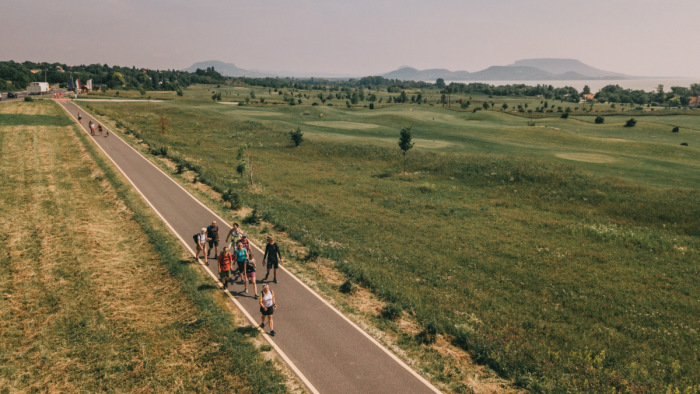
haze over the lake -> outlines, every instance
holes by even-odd
[[[643,76],[700,77],[700,53],[698,49],[700,0],[595,0],[583,1],[555,0],[512,0],[490,1],[444,0],[431,1],[417,0],[365,0],[343,1],[297,0],[242,1],[216,0],[185,1],[181,0],[29,1],[3,0],[0,14],[0,60],[63,62],[67,64],[99,63],[165,69],[182,69],[196,62],[213,59],[234,63],[241,68],[294,72],[357,75],[378,75],[405,65],[421,69],[430,68],[475,71],[494,65],[505,65],[524,58],[573,58],[600,69]]]

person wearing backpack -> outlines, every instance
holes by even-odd
[[[218,257],[219,269],[219,275],[223,285],[223,289],[226,290],[228,284],[231,280],[230,277],[231,277],[230,273],[233,260],[233,256],[229,251],[227,246],[224,246],[222,252]]]
[[[202,228],[200,233],[194,235],[193,238],[195,242],[196,246],[196,253],[195,258],[199,261],[199,256],[200,252],[201,252],[207,266],[208,262],[206,252],[206,244],[207,240],[206,233],[206,228]]]
[[[249,257],[245,264],[245,270],[244,281],[246,294],[248,287],[248,282],[252,283],[254,290],[255,298],[258,298],[257,290],[256,273],[256,262],[254,258],[252,253],[249,253]]]
[[[242,234],[242,232],[239,227],[239,223],[234,223],[233,226],[227,235],[224,243],[228,245],[229,249],[234,248]],[[230,244],[229,242],[230,239]]]
[[[240,240],[237,244],[237,249],[234,254],[235,256],[241,280],[245,283],[246,279],[245,274],[245,264],[248,259],[249,255],[247,249],[244,248],[242,243]],[[247,293],[247,286],[246,291]]]

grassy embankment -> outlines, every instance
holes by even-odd
[[[149,214],[144,204],[121,179],[60,109],[51,102],[17,103],[0,105],[0,241],[5,248],[0,257],[0,387],[12,391],[204,391],[285,392],[284,379],[273,362],[265,360],[248,336],[256,331],[236,325],[224,304],[223,298],[189,260],[164,227]]]
[[[525,119],[496,111],[471,113],[447,111],[429,106],[392,106],[376,111],[304,106],[261,108],[224,106],[189,99],[160,104],[90,104],[133,129],[151,146],[169,146],[169,155],[196,164],[201,178],[221,191],[232,186],[248,205],[256,206],[265,218],[311,248],[310,257],[327,256],[347,277],[417,317],[427,332],[444,333],[492,369],[526,387],[545,390],[659,390],[669,387],[697,387],[700,370],[697,359],[698,323],[699,200],[700,135],[691,122],[680,134],[670,133],[671,117],[643,117],[635,128],[622,128],[626,116],[608,117],[604,125],[593,124],[594,115],[537,119],[537,127],[527,126]],[[243,142],[251,144],[256,188],[248,188],[235,174],[235,149]],[[408,153],[410,174],[400,174],[400,155],[396,143],[401,125],[413,125],[416,148]],[[308,139],[300,148],[289,148],[286,132],[299,125]],[[157,116],[167,115],[172,127],[166,136],[158,134]],[[424,335],[403,335],[404,346],[421,346]],[[400,331],[396,324],[378,316],[375,323],[384,329]],[[450,376],[437,374],[436,379],[449,381]],[[680,147],[679,140],[689,141],[690,147]]]

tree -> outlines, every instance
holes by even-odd
[[[482,105],[485,111],[486,110],[489,108],[489,104],[488,102],[484,102]]]
[[[296,127],[298,128],[294,131],[289,131],[290,138],[295,147],[298,147],[303,141],[303,133],[300,127]]]
[[[591,92],[590,87],[587,85],[585,85],[583,89],[582,94],[590,94]]]
[[[631,118],[626,122],[625,127],[633,127],[635,126],[637,121],[633,118]]]
[[[443,78],[438,78],[435,84],[438,89],[444,89],[446,86],[445,82]]]
[[[508,109],[508,105],[507,103],[503,103],[502,108],[501,106],[502,110],[504,110]]]
[[[411,127],[405,127],[401,129],[400,136],[398,144],[400,148],[403,152],[403,172],[406,173],[406,157],[407,151],[411,149],[415,145],[412,141],[412,131]]]
[[[595,119],[595,123],[597,124],[601,124],[604,123],[604,118],[602,116],[598,115]]]

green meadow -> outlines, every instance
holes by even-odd
[[[700,110],[637,109],[633,107],[547,102],[554,111],[532,114],[512,110],[514,106],[540,107],[545,100],[534,98],[451,97],[470,101],[470,107],[434,105],[438,93],[425,92],[429,104],[386,104],[389,92],[375,92],[383,101],[370,110],[367,101],[348,106],[345,99],[319,102],[316,91],[276,92],[268,88],[196,86],[186,90],[183,97],[162,93],[163,103],[88,103],[89,108],[168,157],[197,172],[197,179],[221,191],[230,189],[265,219],[309,248],[308,260],[325,257],[353,283],[361,285],[419,321],[426,333],[441,333],[503,377],[534,391],[698,391],[700,368],[698,360],[700,228]],[[402,174],[402,156],[397,143],[401,127],[412,127],[414,146],[407,154],[407,172]],[[247,145],[255,188],[237,173],[237,149]],[[402,334],[402,346],[418,346],[431,336]],[[304,143],[293,148],[288,133],[298,127],[304,132]],[[289,105],[280,97],[300,94],[301,104]],[[210,98],[219,91],[223,102],[239,102],[247,105],[223,105]],[[160,133],[159,117],[168,119],[167,133]],[[623,127],[631,116],[638,121],[635,127]],[[389,320],[382,327],[400,332]],[[435,379],[449,382],[450,376],[436,374]],[[572,111],[566,120],[558,106]],[[593,122],[597,115],[605,116],[603,125]]]

